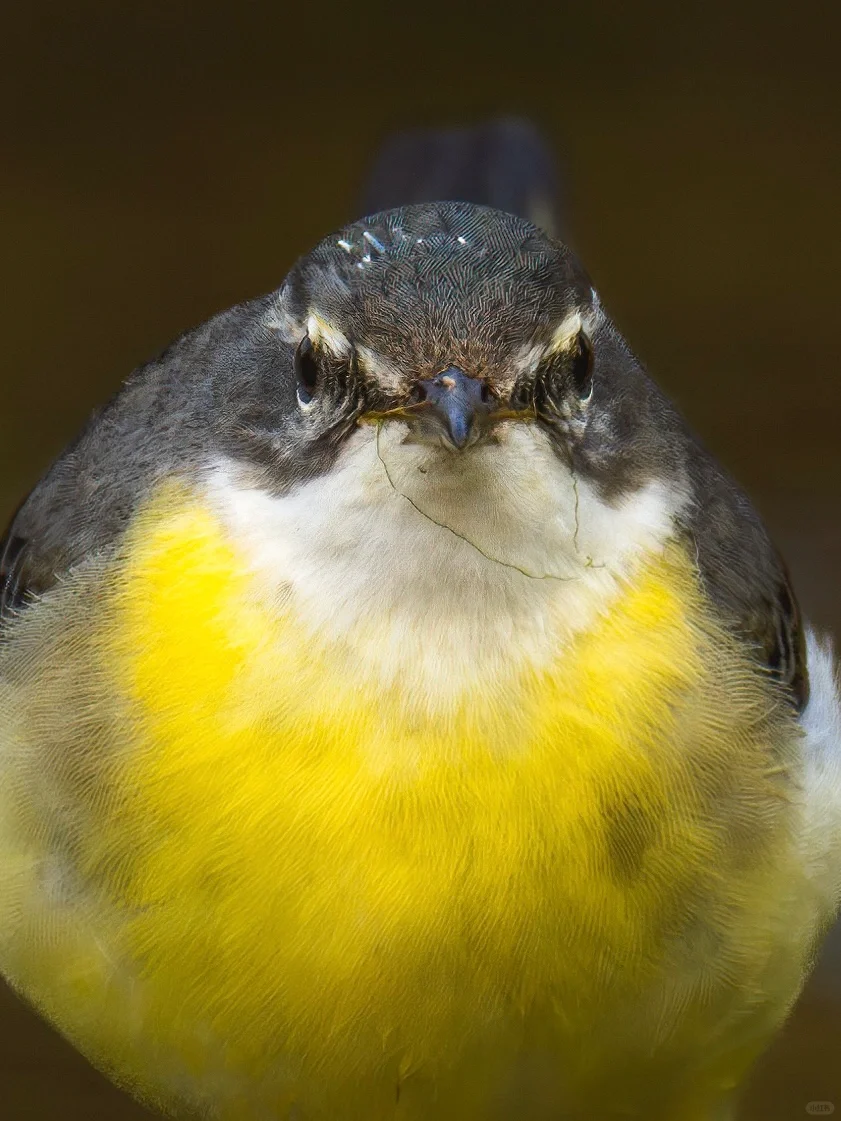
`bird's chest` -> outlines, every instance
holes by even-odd
[[[777,808],[761,777],[769,763],[743,667],[734,662],[736,706],[719,690],[729,655],[694,617],[691,579],[679,556],[642,575],[587,632],[542,661],[510,659],[515,671],[476,676],[443,705],[405,681],[360,676],[361,647],[324,639],[302,627],[287,603],[267,608],[210,520],[190,513],[154,535],[124,568],[97,651],[114,736],[107,783],[96,788],[96,831],[73,857],[80,877],[94,886],[96,936],[72,999],[107,1005],[108,1042],[86,1046],[112,1054],[123,1031],[127,1065],[142,1082],[149,1063],[179,1085],[223,1066],[228,1095],[305,1102],[313,1116],[336,1116],[339,1102],[360,1094],[366,1117],[392,1116],[395,1091],[420,1094],[419,1117],[446,1085],[459,1117],[492,1117],[488,1095],[502,1101],[534,1049],[567,1067],[564,1095],[598,1077],[607,1056],[634,1052],[643,1023],[668,1016],[660,996],[672,949],[720,890],[720,877],[739,849],[732,822],[761,849]],[[405,635],[402,659],[429,657],[417,635]],[[619,1022],[623,1039],[606,1041],[605,1028]]]
[[[445,1068],[459,1052],[517,1056],[529,1031],[549,1046],[595,1037],[613,1013],[656,986],[665,956],[735,844],[714,803],[723,788],[759,819],[768,808],[754,796],[765,745],[740,739],[739,752],[727,749],[703,632],[691,621],[680,564],[644,575],[589,632],[550,659],[463,688],[456,704],[412,696],[402,680],[375,686],[352,672],[360,653],[307,633],[287,610],[267,612],[235,571],[226,547],[192,527],[192,536],[172,535],[130,570],[118,603],[120,641],[114,655],[134,749],[122,751],[96,854],[105,861],[89,870],[122,920],[115,934],[119,955],[141,963],[145,994],[166,1034],[174,1016],[223,1037],[242,1069],[255,1070],[282,1050],[294,1069],[320,1069],[336,1087],[348,1076],[392,1079]]]

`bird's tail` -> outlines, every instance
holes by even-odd
[[[362,196],[362,213],[369,214],[401,205],[437,201],[463,201],[490,206],[525,218],[555,237],[562,234],[558,176],[553,153],[546,140],[531,123],[515,118],[503,118],[464,128],[411,130],[398,132],[387,139],[380,150]]]

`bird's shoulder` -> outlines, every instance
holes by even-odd
[[[183,334],[154,358],[135,369],[108,402],[95,411],[78,436],[62,452],[15,511],[0,542],[0,618],[7,618],[47,591],[68,572],[92,554],[106,550],[118,540],[144,496],[161,480],[174,475],[188,476],[223,437],[224,428],[235,432],[245,428],[255,413],[282,399],[281,387],[289,364],[268,325],[276,292],[228,309]]]

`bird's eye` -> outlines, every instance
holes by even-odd
[[[558,415],[569,415],[570,404],[577,399],[580,406],[588,403],[592,395],[594,356],[592,341],[584,330],[579,330],[571,345],[552,355],[548,364],[538,371],[533,383],[533,399],[538,413],[549,419]]]
[[[300,403],[305,405],[310,403],[318,387],[319,373],[319,366],[315,348],[310,338],[307,334],[301,341],[296,349],[294,357],[294,369],[297,385],[297,392]]]
[[[580,400],[585,403],[591,397],[593,386],[593,349],[591,340],[582,329],[577,335],[573,350],[570,371],[573,384]]]

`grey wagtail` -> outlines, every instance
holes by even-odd
[[[695,439],[612,324],[585,270],[552,232],[550,157],[529,127],[504,121],[471,131],[400,138],[380,161],[373,185],[387,207],[325,238],[272,293],[215,316],[133,374],[38,484],[15,517],[4,542],[0,701],[0,969],[94,1063],[147,1102],[177,1116],[240,1121],[723,1121],[739,1084],[795,1001],[841,889],[841,709],[830,649],[802,622],[787,572],[749,500]]]

